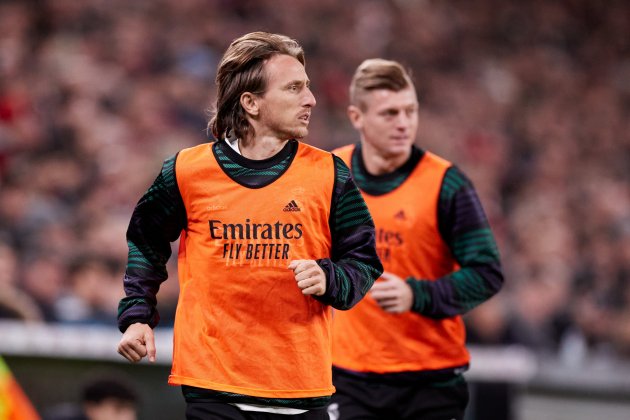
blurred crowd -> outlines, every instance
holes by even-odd
[[[452,160],[469,175],[479,192],[498,241],[506,277],[504,291],[466,316],[471,342],[490,344],[523,344],[536,351],[562,355],[568,361],[580,361],[590,354],[630,358],[630,3],[623,0],[596,2],[585,0],[481,0],[448,2],[435,0],[293,0],[287,3],[273,0],[0,0],[0,317],[52,322],[114,325],[127,252],[125,232],[133,206],[158,173],[162,161],[181,148],[208,141],[206,126],[211,112],[216,64],[232,39],[256,29],[292,35],[305,47],[308,73],[317,99],[308,142],[327,150],[359,139],[346,119],[347,87],[354,69],[366,57],[398,59],[412,71],[421,103],[418,145]],[[163,325],[171,324],[178,291],[175,257],[170,259],[169,276],[158,295]]]

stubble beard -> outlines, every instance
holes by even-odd
[[[308,127],[296,127],[298,128],[286,129],[277,129],[278,137],[287,140],[294,139],[299,140],[305,138],[308,134]]]
[[[308,125],[295,125],[289,124],[279,121],[266,121],[270,130],[275,133],[278,138],[284,140],[297,139],[301,139],[305,138],[308,134]]]
[[[302,139],[306,137],[308,134],[308,128],[304,127],[305,128],[302,128],[294,130],[293,136],[292,138],[298,139]]]

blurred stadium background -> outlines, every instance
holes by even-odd
[[[175,260],[159,297],[162,316],[158,365],[128,365],[114,354],[119,337],[114,322],[126,257],[125,230],[134,204],[158,173],[162,160],[181,148],[207,141],[205,128],[214,94],[214,73],[218,59],[231,40],[256,29],[294,36],[306,49],[308,71],[317,100],[308,142],[325,149],[358,140],[346,118],[347,86],[355,67],[366,57],[398,59],[412,70],[421,100],[419,145],[453,160],[469,174],[481,196],[500,247],[507,282],[501,293],[466,316],[473,353],[471,420],[630,419],[630,2],[623,0],[594,1],[582,0],[472,0],[468,1],[378,0],[145,0],[0,0],[0,352],[40,414],[55,404],[75,400],[82,375],[100,369],[133,378],[142,398],[140,419],[181,419],[183,402],[178,389],[167,387],[170,331],[178,291]]]

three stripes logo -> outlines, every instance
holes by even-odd
[[[291,200],[283,209],[284,212],[297,212],[301,211],[300,207],[299,207],[295,201],[296,200]]]

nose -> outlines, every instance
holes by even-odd
[[[305,90],[305,95],[303,99],[303,106],[308,107],[314,107],[316,104],[316,100],[311,90],[307,87]]]

